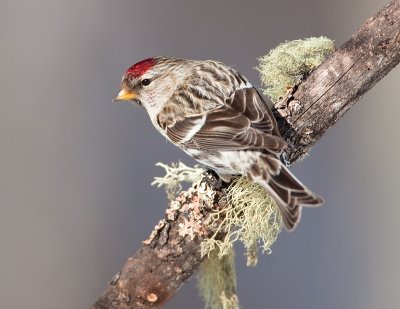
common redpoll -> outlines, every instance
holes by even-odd
[[[279,133],[276,121],[271,111],[257,90],[239,73],[222,63],[214,61],[198,61],[174,58],[157,57],[143,60],[130,67],[123,76],[121,88],[115,100],[135,101],[146,109],[155,128],[170,141],[198,161],[213,170],[225,181],[229,181],[232,175],[244,175],[263,186],[274,199],[283,219],[283,223],[288,230],[293,230],[299,222],[301,214],[301,206],[320,206],[323,200],[308,189],[292,175],[280,160],[280,156],[287,145]]]

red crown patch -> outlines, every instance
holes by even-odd
[[[153,58],[148,58],[137,63],[130,67],[126,72],[126,76],[133,77],[131,78],[136,78],[142,76],[142,75],[156,64],[156,60]]]

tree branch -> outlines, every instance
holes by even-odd
[[[278,111],[285,121],[280,121],[282,134],[289,144],[289,148],[285,157],[289,163],[293,163],[302,158],[322,135],[342,117],[364,93],[370,89],[392,69],[400,62],[400,0],[393,0],[382,9],[373,17],[367,20],[357,32],[338,50],[334,53],[309,75],[307,79],[294,89],[278,106]]]
[[[288,162],[293,163],[302,158],[322,135],[343,116],[363,94],[371,88],[393,68],[400,62],[400,0],[393,0],[383,8],[373,17],[367,20],[357,32],[345,44],[318,67],[300,84],[294,87],[288,95],[278,104],[276,113],[283,137],[289,142],[289,147],[285,155]],[[189,190],[182,192],[179,198],[173,202],[179,207],[167,211],[166,219],[161,220],[148,240],[144,241],[141,249],[129,258],[121,270],[109,283],[107,289],[90,309],[116,309],[161,308],[177,291],[184,281],[188,279],[198,268],[202,260],[199,250],[202,241],[213,234],[215,227],[207,226],[206,222],[213,209],[226,207],[223,188],[211,188],[206,180],[194,184]],[[181,206],[197,202],[201,208],[197,208],[196,219],[198,226],[194,235],[180,235],[180,226],[187,223],[190,213],[181,210]]]

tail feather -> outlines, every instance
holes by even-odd
[[[264,186],[268,192],[272,195],[282,216],[284,225],[287,230],[292,231],[298,224],[301,218],[301,212],[302,206],[315,207],[322,205],[323,199],[312,192],[306,187],[282,164],[280,164],[280,168],[271,170],[270,159],[269,157],[267,161],[267,169],[269,169],[269,175],[261,181],[259,177],[255,177],[254,180]]]

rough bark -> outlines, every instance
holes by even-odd
[[[127,260],[121,271],[116,274],[109,283],[107,289],[90,309],[119,309],[160,308],[176,293],[179,288],[198,268],[203,259],[200,254],[200,244],[206,237],[215,233],[215,226],[207,226],[207,220],[212,210],[224,207],[226,202],[224,198],[223,185],[218,188],[212,185],[216,180],[213,175],[207,175],[208,180],[204,179],[194,184],[189,190],[182,192],[175,201],[174,210],[168,207],[165,219],[160,220],[147,240],[143,241],[143,247]],[[187,226],[189,221],[195,221],[195,228],[188,232],[194,232],[195,237],[191,237],[190,233],[186,232],[182,233],[182,227]],[[195,207],[187,207],[192,204]]]
[[[373,17],[367,20],[359,30],[339,49],[310,74],[302,83],[295,87],[279,105],[277,112],[282,134],[290,145],[285,156],[289,163],[293,163],[303,157],[320,137],[367,91],[400,62],[400,0],[393,0],[382,9]],[[181,285],[197,270],[202,260],[199,251],[200,243],[213,232],[213,227],[207,226],[206,222],[212,207],[224,207],[223,188],[215,189],[205,188],[210,191],[214,190],[212,195],[205,195],[198,192],[199,186],[209,186],[207,182],[197,184],[182,195],[178,202],[182,205],[192,203],[195,199],[200,200],[201,209],[197,214],[196,221],[201,223],[194,238],[179,234],[180,225],[188,221],[188,213],[179,211],[173,214],[167,213],[166,219],[162,220],[139,251],[129,258],[121,270],[109,283],[107,289],[90,309],[106,309],[161,308],[178,290]]]
[[[400,62],[400,0],[395,0],[388,4],[373,17],[367,20],[357,32],[338,50],[327,59],[307,77],[305,81],[299,84],[279,105],[278,112],[285,120],[280,122],[282,134],[289,144],[285,159],[291,164],[303,157],[321,136],[343,116],[363,94],[371,88]]]

